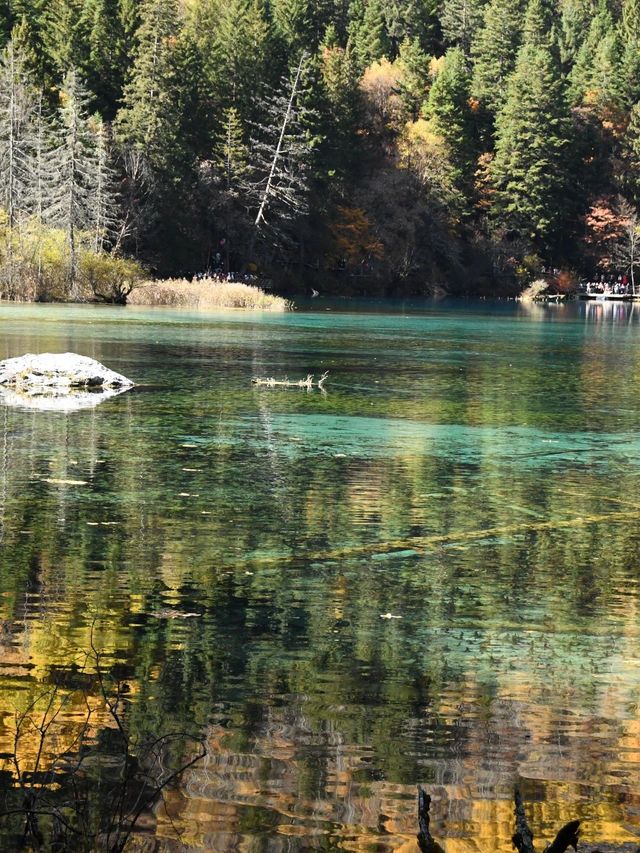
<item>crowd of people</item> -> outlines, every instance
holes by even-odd
[[[606,275],[602,274],[594,279],[587,282],[580,283],[579,288],[579,292],[589,295],[596,295],[601,294],[625,296],[626,295],[633,295],[632,285],[627,275]]]

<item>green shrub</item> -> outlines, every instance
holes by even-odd
[[[72,286],[71,254],[66,232],[45,226],[35,220],[29,220],[12,229],[7,228],[6,214],[0,210],[0,298],[17,301],[69,301]],[[124,304],[129,293],[144,277],[144,271],[137,262],[103,252],[95,253],[90,234],[78,234],[77,238],[76,261],[76,299]]]
[[[144,272],[138,263],[134,260],[110,255],[106,253],[97,254],[93,252],[86,251],[81,254],[79,265],[79,276],[83,291],[91,298],[103,302],[119,304],[126,304],[127,298],[135,286],[143,280]]]

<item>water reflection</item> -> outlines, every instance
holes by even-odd
[[[0,386],[0,406],[4,406],[41,411],[62,412],[73,412],[96,407],[101,403],[127,391],[129,389],[109,389],[91,390],[71,389],[63,391],[57,391],[53,389],[40,389],[36,391],[21,391]]]
[[[6,311],[6,354],[50,346],[52,336],[121,370],[148,389],[69,416],[0,408],[0,615],[6,627],[2,634],[0,752],[10,751],[13,707],[23,708],[55,671],[67,671],[89,645],[92,625],[108,662],[121,668],[134,690],[129,723],[139,731],[178,726],[203,731],[211,748],[207,762],[191,771],[167,804],[173,822],[196,849],[290,851],[307,849],[415,851],[415,783],[427,784],[434,797],[434,831],[450,851],[510,851],[511,792],[517,782],[534,806],[536,830],[547,836],[566,818],[585,817],[587,837],[623,842],[639,835],[635,786],[640,760],[640,661],[638,657],[638,404],[634,381],[640,350],[623,322],[612,336],[590,321],[583,306],[569,307],[562,323],[529,322],[520,307],[451,311],[445,307],[424,316],[293,315],[285,318],[228,319],[155,312],[66,311],[54,325],[48,312]],[[328,396],[251,388],[251,375],[302,375],[330,368]],[[172,824],[159,814],[158,834],[171,850]]]

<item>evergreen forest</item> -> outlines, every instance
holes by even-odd
[[[458,293],[509,292],[551,268],[562,278],[633,272],[640,263],[638,212],[640,201],[640,0],[342,0],[1,0],[0,20],[3,48],[0,70],[0,246],[3,295],[19,295],[28,269],[36,298],[79,297],[79,281],[101,281],[107,268],[112,294],[127,275],[194,276],[208,271],[252,273],[287,287],[317,287],[337,293],[423,293],[438,283]]]

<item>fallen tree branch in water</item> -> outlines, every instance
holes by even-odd
[[[253,377],[252,382],[256,386],[276,387],[297,387],[309,390],[316,386],[320,390],[324,390],[323,387],[328,375],[328,371],[324,371],[320,379],[314,382],[314,375],[309,373],[305,379],[297,380],[290,380],[286,378],[282,381],[271,377],[265,378]]]

